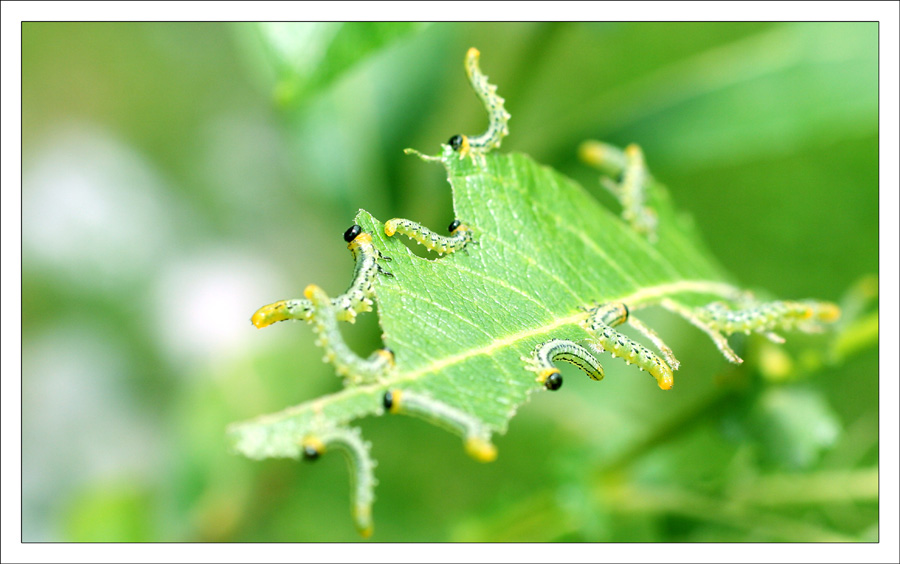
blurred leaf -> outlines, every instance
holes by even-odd
[[[66,515],[64,527],[66,540],[74,542],[146,542],[155,539],[155,531],[152,525],[152,495],[133,484],[127,483],[111,484],[107,482],[99,482],[77,494],[70,504],[70,509]]]
[[[877,59],[871,56],[877,49],[878,28],[875,22],[850,24],[824,22],[815,24],[786,24],[686,57],[597,93],[597,97],[584,103],[585,108],[616,108],[612,111],[571,114],[553,130],[552,135],[571,135],[571,131],[582,131],[582,137],[613,135],[627,127],[630,135],[645,142],[645,148],[660,161],[687,168],[735,163],[797,150],[801,146],[833,143],[840,135],[859,135],[872,131],[877,120]],[[661,33],[681,34],[679,26],[663,26]]]
[[[749,422],[752,427],[752,432],[759,440],[763,449],[762,454],[766,461],[775,465],[797,470],[809,468],[818,461],[820,454],[834,444],[842,431],[841,423],[821,392],[817,390],[799,387],[772,387],[764,391],[751,411]]]
[[[840,333],[833,346],[834,359],[839,362],[854,354],[869,348],[877,347],[879,334],[879,311],[873,311],[855,320]]]
[[[756,350],[755,359],[761,376],[767,380],[773,382],[783,381],[797,375],[797,368],[791,356],[782,348],[770,342],[766,341],[761,343]]]
[[[879,312],[876,308],[878,299],[878,277],[874,275],[867,275],[862,277],[847,291],[841,304],[843,315],[838,332],[832,343],[832,358],[834,362],[839,362],[868,348],[877,348],[879,332]]]
[[[358,63],[396,40],[422,28],[424,24],[413,22],[265,22],[255,24],[267,55],[268,62],[275,70],[277,82],[274,93],[277,106],[284,108],[297,107],[309,97],[325,88]]]

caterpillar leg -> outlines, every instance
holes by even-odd
[[[595,340],[591,342],[591,346],[600,353],[609,352],[615,357],[622,357],[627,364],[635,364],[639,369],[647,371],[655,378],[660,388],[665,390],[672,389],[674,378],[672,368],[650,350],[612,328],[627,321],[629,316],[628,307],[623,303],[607,303],[594,308],[583,327],[595,336]]]
[[[338,375],[345,377],[353,384],[373,383],[384,377],[394,366],[393,352],[386,348],[376,350],[366,359],[361,358],[346,345],[339,330],[332,301],[319,286],[309,285],[304,292],[312,305],[314,312],[311,318],[314,331],[319,335],[316,344],[325,348],[324,362],[332,362]]]
[[[508,122],[511,117],[504,107],[505,100],[497,94],[497,87],[488,82],[488,77],[482,73],[479,67],[480,52],[474,47],[468,50],[465,60],[465,68],[471,86],[484,105],[489,117],[489,125],[487,131],[477,136],[455,135],[448,140],[448,145],[463,158],[467,156],[480,157],[483,163],[483,155],[492,150],[500,147],[503,138],[509,134]]]
[[[399,413],[413,415],[450,431],[463,437],[466,452],[473,458],[481,462],[490,462],[496,459],[497,450],[490,440],[490,430],[482,421],[471,415],[456,408],[425,395],[407,390],[391,389],[386,392],[383,397],[383,406],[390,413],[394,414]]]
[[[398,233],[404,235],[422,245],[431,251],[436,252],[440,255],[456,252],[465,248],[472,240],[471,228],[455,219],[448,227],[450,237],[439,235],[418,223],[410,220],[398,218],[386,221],[384,229],[386,235],[391,237]]]
[[[595,357],[586,349],[569,340],[553,339],[537,346],[530,357],[524,357],[526,369],[537,373],[536,381],[543,384],[548,390],[558,390],[562,385],[563,381],[559,370],[553,363],[558,360],[567,362],[576,366],[583,370],[591,379],[599,381],[604,378],[604,372],[602,367]]]
[[[333,299],[332,303],[337,319],[353,323],[359,313],[372,311],[374,289],[374,279],[377,273],[393,276],[381,268],[378,261],[390,261],[391,259],[381,254],[373,245],[371,235],[362,231],[361,226],[353,225],[343,235],[355,260],[353,279],[350,286],[345,293]],[[289,320],[311,320],[313,308],[309,299],[293,299],[283,300],[264,306],[255,312],[251,318],[253,325],[260,329],[280,321]]]
[[[370,443],[363,440],[359,428],[331,428],[306,436],[301,444],[304,459],[312,461],[332,449],[342,452],[347,461],[351,478],[351,513],[356,527],[363,537],[370,537],[373,531],[372,508],[374,500],[374,489],[377,483],[374,473],[375,462],[370,455]]]

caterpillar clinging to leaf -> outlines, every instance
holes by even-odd
[[[807,332],[816,332],[821,330],[821,323],[835,322],[840,316],[840,308],[830,303],[807,300],[805,301],[776,301],[752,304],[740,309],[732,309],[722,302],[715,302],[695,311],[697,316],[715,329],[727,335],[740,332],[748,334],[752,332],[764,333],[778,329],[789,330],[796,329]]]
[[[384,229],[386,235],[390,237],[397,233],[404,235],[424,246],[431,251],[436,252],[440,255],[452,253],[464,249],[467,244],[472,241],[471,229],[466,225],[455,219],[447,228],[451,234],[449,237],[435,233],[418,223],[407,219],[395,218],[386,222]]]
[[[311,303],[313,310],[311,318],[314,330],[319,336],[316,343],[324,348],[326,352],[324,360],[333,364],[338,375],[346,377],[355,384],[374,382],[386,374],[394,365],[393,352],[387,348],[378,349],[365,359],[361,358],[347,346],[342,337],[337,322],[332,302],[324,291],[318,286],[311,284],[305,289],[304,294]]]
[[[412,415],[426,420],[438,426],[442,427],[463,437],[466,451],[473,458],[481,462],[491,462],[497,457],[497,449],[490,441],[490,430],[477,418],[463,411],[418,392],[402,389],[390,389],[383,396],[383,407],[390,413],[400,413]]]
[[[492,155],[508,132],[509,115],[500,96],[479,68],[479,52],[473,48],[466,53],[465,66],[470,83],[489,114],[489,129],[477,136],[454,135],[436,156],[406,150],[427,161],[442,164],[454,191],[454,208],[469,224],[454,220],[447,235],[439,235],[413,221],[396,217],[383,224],[361,209],[355,224],[343,235],[356,262],[351,287],[333,299],[318,285],[307,286],[302,299],[280,301],[257,310],[251,321],[259,328],[287,319],[307,320],[346,389],[230,428],[235,450],[253,458],[302,456],[311,461],[335,449],[345,453],[353,477],[352,504],[354,523],[365,536],[371,533],[375,481],[369,445],[349,423],[361,417],[403,413],[419,417],[461,436],[469,456],[486,463],[498,456],[491,437],[506,430],[506,423],[533,392],[560,389],[563,381],[557,361],[575,364],[596,381],[605,377],[598,355],[606,351],[652,374],[661,390],[671,389],[679,362],[660,336],[631,316],[629,310],[655,304],[681,315],[708,334],[731,361],[740,362],[723,333],[760,332],[772,338],[774,329],[814,330],[838,317],[838,307],[817,302],[773,302],[766,304],[740,298],[737,292],[678,229],[663,229],[664,240],[654,247],[656,220],[675,217],[661,191],[651,180],[641,150],[634,144],[622,150],[604,145],[596,156],[607,178],[604,183],[622,204],[624,223],[604,212],[575,183],[521,155]],[[359,313],[370,311],[378,299],[383,344],[367,357],[358,356],[344,340],[339,321],[354,321]],[[386,258],[378,249],[401,247],[392,237],[399,233],[440,254],[469,254],[433,262],[395,255],[391,274],[381,268]],[[627,322],[658,348],[658,354],[618,331]],[[583,304],[594,296],[604,295],[604,303],[586,309]],[[392,284],[382,284],[379,274],[394,276]]]
[[[383,256],[373,245],[371,234],[362,231],[360,225],[353,225],[345,231],[344,238],[356,262],[353,278],[350,286],[345,293],[330,301],[337,319],[354,323],[357,314],[371,311],[374,279],[379,272],[390,275],[378,265],[378,260],[390,261],[390,257]],[[251,321],[256,328],[262,328],[277,322],[292,319],[310,320],[313,314],[313,308],[309,299],[292,299],[279,301],[262,307],[253,314]]]
[[[509,134],[508,123],[511,116],[504,108],[505,100],[497,94],[497,87],[488,82],[488,77],[482,73],[479,67],[480,52],[473,47],[468,50],[465,60],[465,69],[472,88],[483,103],[489,118],[489,127],[483,134],[476,136],[470,136],[459,134],[455,135],[449,139],[448,145],[462,157],[469,155],[480,155],[500,147],[502,139]]]
[[[537,346],[530,357],[523,358],[526,362],[526,369],[537,373],[536,381],[543,384],[548,390],[558,390],[562,385],[563,381],[559,369],[552,364],[558,360],[564,361],[579,367],[592,379],[598,381],[604,378],[603,368],[592,354],[584,348],[569,340],[553,339]]]
[[[590,315],[584,325],[587,330],[594,335],[594,340],[590,342],[592,347],[599,352],[609,352],[615,357],[622,357],[628,364],[632,363],[651,374],[657,381],[660,388],[666,390],[671,388],[674,381],[672,368],[650,350],[612,328],[628,321],[629,311],[625,303],[609,303],[598,306],[590,311]]]
[[[622,218],[637,232],[647,237],[648,241],[653,242],[657,241],[656,230],[658,220],[656,211],[647,204],[651,179],[641,148],[635,144],[628,145],[623,151],[609,144],[593,141],[586,141],[579,147],[579,155],[582,160],[602,171],[606,175],[600,178],[601,185],[617,198],[622,206]]]
[[[369,453],[370,443],[364,441],[358,428],[333,427],[322,429],[305,437],[301,443],[303,459],[313,461],[333,449],[342,452],[346,459],[351,477],[351,513],[355,524],[362,537],[370,537],[373,531],[372,508],[374,500],[374,489],[377,481],[374,475],[375,462]]]

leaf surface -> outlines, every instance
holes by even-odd
[[[648,199],[659,215],[658,243],[651,244],[598,202],[577,183],[521,154],[488,154],[483,160],[461,159],[446,146],[442,158],[453,191],[455,215],[473,228],[475,241],[465,251],[434,259],[418,257],[407,248],[405,238],[385,236],[383,224],[361,209],[356,222],[373,235],[376,248],[392,259],[386,266],[393,277],[379,276],[376,283],[376,299],[384,343],[395,352],[396,368],[381,383],[347,387],[343,391],[229,428],[235,450],[251,458],[298,457],[302,437],[320,424],[341,425],[363,416],[383,414],[382,398],[386,390],[397,388],[419,391],[480,419],[494,432],[505,432],[509,420],[532,393],[544,390],[522,361],[538,344],[552,338],[583,341],[590,336],[580,324],[586,315],[581,308],[599,302],[624,301],[633,311],[667,298],[691,307],[733,294],[735,290],[700,245],[689,220],[676,214],[663,187],[653,184]]]

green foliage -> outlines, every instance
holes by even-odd
[[[842,296],[850,285],[877,272],[877,23],[435,24],[375,50],[357,52],[340,74],[313,69],[315,89],[300,88],[254,24],[23,24],[23,536],[24,540],[358,541],[347,513],[347,474],[341,457],[325,457],[314,466],[278,460],[256,462],[229,455],[221,435],[225,425],[342,390],[305,327],[286,323],[257,333],[246,319],[262,302],[299,294],[306,282],[316,282],[332,295],[344,290],[351,263],[339,236],[361,206],[382,219],[402,215],[439,229],[454,218],[449,190],[440,171],[402,155],[403,147],[435,147],[454,133],[482,131],[484,114],[462,78],[459,54],[477,44],[514,117],[503,150],[525,153],[580,183],[611,210],[617,205],[598,185],[595,172],[577,163],[576,146],[586,138],[642,145],[650,167],[709,250],[740,285],[780,296],[840,300],[845,316],[834,335],[790,337],[773,371],[757,338],[733,339],[746,363],[733,369],[692,326],[652,307],[640,314],[676,349],[683,366],[670,393],[618,360],[603,360],[608,375],[600,384],[564,367],[565,387],[524,404],[498,443],[498,461],[482,466],[464,456],[457,437],[404,417],[363,418],[359,422],[378,460],[377,541],[763,541],[876,540],[878,523],[877,293],[852,314]],[[102,177],[119,194],[143,196],[123,207],[115,198],[87,200],[63,181],[48,193],[38,173],[50,169],[81,179],[71,162],[120,172]],[[381,329],[371,314],[343,332],[351,347],[363,353],[380,346]],[[98,135],[132,158],[112,160],[81,152],[60,163],[60,137],[91,148]],[[110,216],[152,223],[121,253],[102,253],[123,234]],[[31,227],[65,226],[64,253],[47,253]],[[822,436],[788,413],[795,407],[838,435]],[[138,162],[154,182],[122,174],[122,165]],[[293,93],[290,116],[272,107],[280,92]],[[135,493],[122,496],[107,485],[122,476]],[[777,414],[762,407],[772,394],[788,402]],[[220,341],[220,329],[233,327],[238,338]],[[174,276],[185,263],[196,266],[189,276]],[[802,457],[780,447],[788,436]],[[762,425],[784,425],[777,437]]]
[[[150,492],[141,491],[132,484],[122,483],[106,483],[79,493],[71,502],[70,508],[65,518],[66,530],[66,537],[73,542],[149,542],[153,540],[154,530],[151,499]]]
[[[233,426],[230,433],[238,451],[253,458],[299,455],[299,438],[313,431],[316,424],[345,422],[381,411],[381,396],[396,385],[424,393],[484,420],[493,431],[505,431],[507,422],[530,394],[540,389],[521,361],[541,342],[552,337],[582,341],[591,337],[578,323],[585,315],[578,309],[596,302],[626,301],[633,310],[666,297],[689,307],[733,294],[736,289],[719,281],[718,269],[692,243],[690,226],[679,221],[659,186],[653,187],[661,220],[661,242],[653,246],[597,203],[579,185],[522,155],[486,156],[486,167],[458,157],[448,146],[443,157],[453,189],[456,213],[475,229],[476,244],[443,259],[431,260],[413,255],[397,237],[385,237],[383,224],[362,210],[356,219],[366,232],[372,233],[381,252],[389,257],[391,278],[379,277],[376,292],[385,344],[396,353],[396,369],[382,383],[348,388],[343,392],[249,424]]]
[[[251,458],[300,457],[325,434],[359,435],[342,428],[359,417],[401,411],[401,397],[411,396],[419,416],[463,435],[468,452],[481,461],[493,461],[497,451],[488,442],[491,432],[505,432],[508,421],[545,380],[543,372],[536,382],[520,366],[543,340],[563,339],[572,344],[593,339],[583,314],[591,305],[622,301],[624,315],[657,302],[703,329],[731,362],[742,362],[715,327],[691,312],[700,305],[745,300],[738,288],[724,283],[719,272],[697,247],[698,238],[689,222],[677,216],[664,189],[648,177],[640,149],[632,145],[623,153],[613,147],[594,146],[590,160],[605,168],[604,158],[612,158],[613,169],[625,170],[621,185],[606,184],[623,203],[627,225],[604,210],[579,186],[523,156],[469,155],[466,138],[454,137],[437,158],[419,155],[423,160],[442,162],[452,187],[455,213],[476,240],[440,262],[417,256],[399,245],[394,226],[387,227],[362,209],[355,220],[373,239],[377,254],[393,266],[374,288],[384,340],[395,364],[387,372],[361,381],[361,374],[345,374],[345,391],[229,428],[233,449]],[[772,458],[792,467],[807,467],[834,442],[840,427],[819,396],[775,392],[765,395],[755,408],[756,427],[767,430],[760,441]],[[368,449],[356,438],[355,461],[349,465],[357,489],[352,497],[369,501],[354,511],[361,533],[371,535],[372,474]],[[814,316],[813,310],[799,304],[791,308],[747,309],[731,326],[755,331],[754,320],[772,319],[772,324],[758,327],[761,332],[781,326],[777,311]],[[320,333],[319,341],[336,367],[347,366],[349,351],[335,353],[327,341],[343,340],[337,329]],[[329,297],[310,285],[304,295],[318,294],[312,315],[334,317]],[[643,330],[666,355],[673,369],[679,366],[658,337]],[[619,336],[602,347],[635,347]],[[491,101],[484,99],[493,130],[497,127]],[[829,305],[823,311],[828,321],[835,321],[837,308]],[[663,390],[671,387],[671,378],[654,374]],[[472,83],[490,96],[494,86]],[[427,241],[432,235],[414,239],[434,251]],[[594,366],[591,378],[603,378],[602,370]],[[638,213],[649,218],[636,228]],[[716,313],[714,319],[724,322],[726,313]],[[782,343],[782,337],[768,333],[769,338]],[[613,308],[609,323],[620,315]],[[784,327],[797,328],[785,317]],[[538,365],[537,372],[556,367]]]
[[[262,52],[261,63],[272,68],[277,81],[274,89],[275,103],[285,109],[294,108],[316,93],[323,90],[358,63],[400,38],[421,28],[422,24],[406,22],[320,22],[316,23],[280,22],[255,23],[252,30],[241,28],[241,33],[257,33]]]

